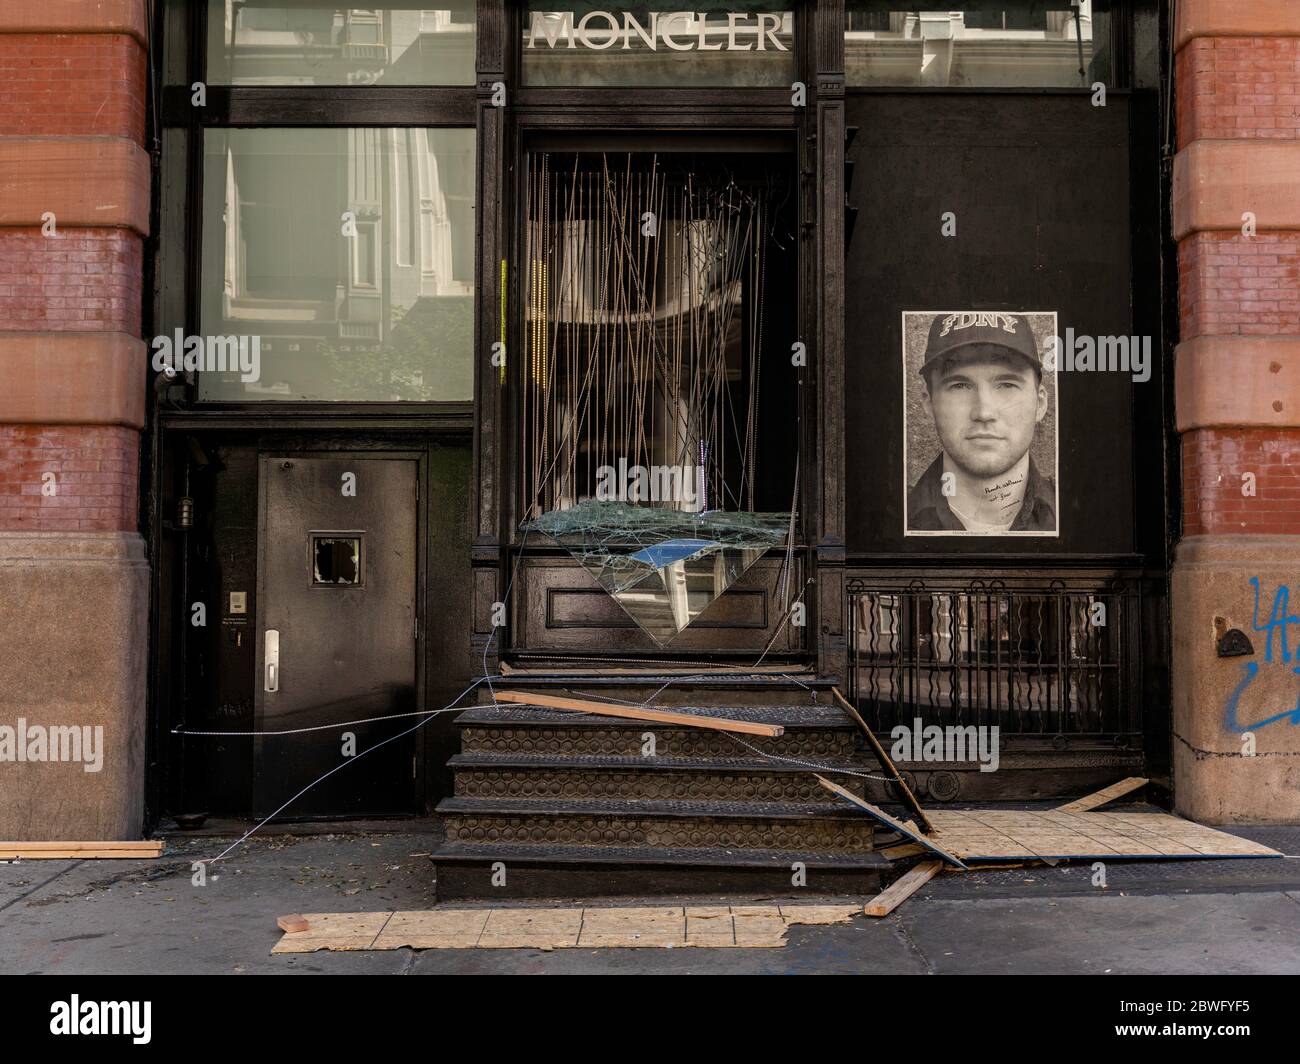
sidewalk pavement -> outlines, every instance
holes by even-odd
[[[1232,829],[1292,856],[1279,859],[1107,863],[1105,889],[1094,886],[1090,864],[940,875],[886,919],[856,917],[847,925],[794,927],[784,948],[481,950],[342,952],[271,956],[278,916],[289,913],[427,909],[433,905],[432,836],[426,831],[258,836],[209,869],[207,885],[192,885],[192,863],[221,853],[231,839],[171,835],[162,858],[142,861],[32,861],[0,865],[0,974],[342,973],[455,974],[498,973],[867,973],[894,974],[1007,973],[1175,974],[1300,973],[1300,826]],[[792,893],[794,902],[863,901]],[[618,898],[606,904],[652,905],[666,900]],[[671,898],[677,902],[718,903],[711,898]],[[483,901],[484,906],[553,904]],[[773,899],[728,897],[732,903]]]

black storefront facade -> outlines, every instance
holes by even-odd
[[[896,2],[735,3],[704,12],[492,1],[435,10],[401,3],[368,8],[215,2],[162,4],[161,123],[151,332],[208,360],[157,378],[147,459],[154,604],[148,805],[153,820],[194,811],[231,819],[267,817],[323,773],[376,746],[279,812],[282,819],[425,815],[453,795],[453,756],[464,750],[454,713],[421,718],[465,693],[462,706],[491,701],[488,686],[691,705],[806,706],[814,724],[840,687],[880,732],[911,723],[999,726],[999,770],[902,757],[922,801],[1019,799],[1077,793],[1131,774],[1169,779],[1168,584],[1174,490],[1167,366],[1173,341],[1165,152],[1168,140],[1167,13],[1155,0],[953,3],[937,13]],[[649,637],[569,552],[524,524],[587,495],[598,443],[564,393],[598,376],[608,388],[590,408],[625,416],[619,353],[649,336],[675,336],[689,375],[712,378],[719,474],[706,483],[728,509],[794,513],[792,540],[769,552],[667,646]],[[926,526],[915,485],[940,447],[919,372],[943,330],[1015,330],[1149,341],[1144,369],[1051,372],[1030,451],[1049,524],[992,533]],[[748,242],[714,270],[735,308],[707,365],[690,341],[714,327],[681,278],[702,221],[691,196],[744,222]],[[571,769],[513,798],[634,799],[607,763],[592,795]],[[456,796],[473,801],[484,781],[526,772],[510,759]],[[598,261],[578,267],[538,249],[566,243]],[[516,739],[554,752],[557,737],[523,727]],[[683,253],[641,251],[675,232]],[[246,362],[214,363],[227,337]]]

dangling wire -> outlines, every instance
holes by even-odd
[[[728,168],[712,172],[664,167],[658,157],[574,157],[562,163],[543,153],[532,157],[528,176],[529,370],[523,406],[527,512],[530,516],[591,496],[599,468],[625,460],[628,466],[667,465],[685,473],[701,467],[713,507],[754,509],[760,475],[758,439],[762,421],[761,364],[768,241],[779,246],[772,202],[779,190],[770,174],[760,183],[744,183]],[[737,385],[745,390],[743,410],[738,409]],[[555,178],[561,166],[571,168],[566,178]],[[679,500],[655,500],[660,505],[679,505]]]

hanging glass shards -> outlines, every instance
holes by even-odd
[[[790,513],[755,513],[763,347],[763,301],[770,249],[787,250],[794,245],[773,223],[774,207],[789,198],[769,171],[738,175],[724,162],[637,156],[539,155],[529,159],[525,354],[520,364],[522,444],[519,486],[527,528],[548,533],[567,549],[658,645],[669,643],[768,550],[786,540]]]

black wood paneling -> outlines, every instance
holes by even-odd
[[[849,548],[852,555],[1118,556],[1138,553],[1138,519],[1162,521],[1163,485],[1159,472],[1138,484],[1134,467],[1159,469],[1163,455],[1137,453],[1154,441],[1135,432],[1135,390],[1161,393],[1160,336],[1153,337],[1153,377],[1140,385],[1121,373],[1059,373],[1060,491],[1059,538],[904,538],[903,426],[901,312],[908,310],[1057,311],[1060,328],[1091,335],[1131,335],[1137,318],[1149,329],[1150,315],[1133,313],[1134,272],[1159,270],[1145,241],[1135,254],[1131,215],[1130,96],[1113,92],[1106,107],[1094,107],[1088,94],[952,93],[848,93],[847,123],[860,129],[853,150],[857,162],[849,199],[859,212],[846,257],[846,506]],[[956,237],[941,234],[942,215],[950,210],[958,217]]]

